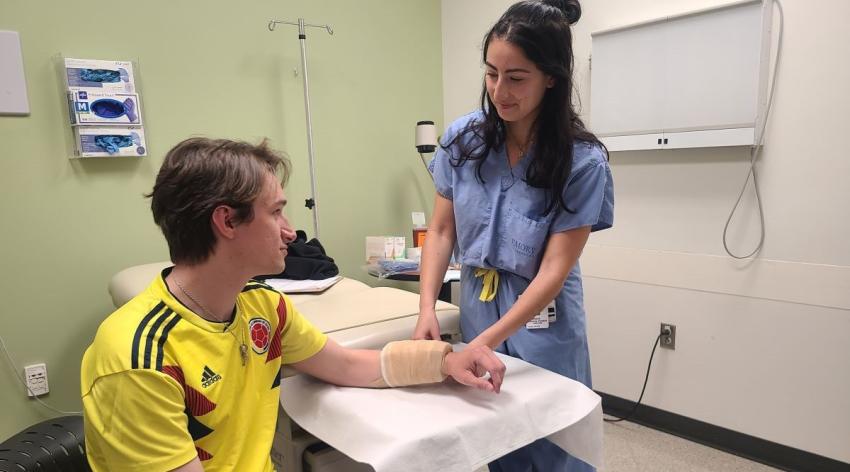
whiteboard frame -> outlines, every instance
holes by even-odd
[[[693,10],[682,13],[631,23],[625,24],[591,32],[591,37],[620,31],[629,29],[683,18],[707,13],[711,13],[726,9],[753,4],[758,4],[763,3],[763,0],[737,0],[732,2],[715,6]]]

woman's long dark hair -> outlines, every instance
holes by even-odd
[[[588,131],[575,112],[572,101],[573,52],[570,25],[578,21],[581,10],[578,0],[527,0],[512,5],[486,34],[483,45],[483,60],[486,61],[490,40],[500,39],[517,46],[541,71],[554,79],[554,85],[547,89],[542,99],[539,113],[532,128],[535,134],[533,159],[527,168],[525,180],[529,186],[546,189],[546,205],[542,215],[549,214],[558,202],[566,211],[574,213],[563,199],[563,189],[572,170],[574,141],[579,140],[602,145],[597,137]],[[489,97],[485,82],[481,96],[481,106],[484,116],[484,120],[472,122],[453,139],[442,147],[447,150],[455,144],[459,146],[460,155],[451,164],[458,167],[468,160],[477,161],[477,177],[482,182],[481,165],[491,150],[502,148],[506,139],[506,126]],[[471,132],[473,139],[461,139]]]

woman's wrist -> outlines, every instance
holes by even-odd
[[[429,306],[425,305],[427,306],[420,306],[419,311],[420,316],[431,316],[436,317],[436,312],[434,306],[434,305]]]
[[[501,343],[493,343],[493,334],[489,332],[492,328],[492,326],[480,334],[468,343],[469,347],[483,346],[487,346],[491,349],[495,349],[496,345]]]
[[[436,298],[426,295],[420,295],[419,302],[419,307],[420,313],[428,311],[433,312],[435,311],[436,303]]]

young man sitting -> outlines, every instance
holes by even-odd
[[[280,273],[294,232],[283,213],[286,202],[282,187],[288,176],[289,162],[264,144],[193,138],[181,142],[167,153],[150,196],[153,217],[165,236],[174,266],[163,271],[146,290],[105,319],[83,358],[81,382],[88,461],[94,471],[271,471],[270,453],[279,404],[281,365],[290,364],[299,371],[338,385],[377,388],[439,382],[450,376],[462,384],[498,393],[505,367],[486,346],[454,353],[448,344],[437,341],[401,341],[389,344],[381,351],[345,349],[326,337],[301,316],[286,296],[251,278],[257,274]]]

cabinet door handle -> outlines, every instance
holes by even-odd
[[[660,138],[658,138],[657,144],[661,145],[662,143],[662,139]]]
[[[668,138],[664,138],[663,140],[663,144],[666,144],[664,145],[668,144]]]

